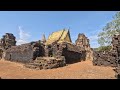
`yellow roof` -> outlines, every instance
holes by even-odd
[[[52,44],[52,43],[57,41],[58,43],[65,42],[72,42],[70,37],[69,30],[59,30],[61,31],[53,32],[48,38],[48,39],[45,44],[47,45]]]

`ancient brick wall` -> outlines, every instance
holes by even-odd
[[[89,39],[83,34],[79,34],[77,39],[75,43],[76,44],[65,42],[59,43],[55,42],[51,45],[45,46],[45,55],[46,57],[55,56],[53,57],[58,56],[65,56],[66,62],[66,63],[70,63],[79,61],[84,60],[92,60],[93,56],[93,52],[91,48],[90,49]]]
[[[41,45],[37,42],[32,42],[30,43],[24,44],[17,46],[13,46],[5,51],[5,54],[4,59],[7,60],[12,61],[23,62],[24,63],[29,62],[36,59],[36,57],[43,56],[44,55],[44,51],[42,50],[44,50],[42,45]]]
[[[37,42],[32,42],[31,45],[33,49],[33,60],[37,59],[36,58],[36,57],[45,56],[45,46],[42,42],[41,44],[41,41],[35,41]]]
[[[68,63],[74,63],[79,62],[86,59],[84,58],[86,57],[85,54],[86,56],[85,51],[84,49],[79,47],[75,45],[69,44],[70,43],[67,44],[66,42],[66,48],[64,43],[64,47],[62,52],[62,56],[65,56],[66,62],[66,63],[70,64]]]
[[[14,39],[16,39],[14,35],[11,33],[7,33],[4,35],[3,36],[0,40],[0,48],[8,49],[9,48],[12,46],[15,46],[16,44],[16,40]]]
[[[116,78],[120,79],[120,35],[114,35],[114,37],[112,39],[112,49],[117,52],[116,57],[116,63],[117,65],[115,69],[115,74]]]
[[[83,34],[78,34],[78,37],[76,41],[75,42],[76,45],[80,47],[85,49],[86,53],[86,55],[85,56],[87,57],[85,57],[87,61],[88,60],[93,60],[93,51],[91,47],[90,46],[89,39]]]
[[[102,66],[110,66],[114,67],[118,64],[116,64],[117,56],[117,52],[115,51],[110,52],[112,51],[109,52],[102,52],[94,51],[93,64],[93,65]]]
[[[106,52],[102,52],[94,51],[93,64],[93,65],[97,65],[102,66],[100,65],[107,66],[117,66],[118,63],[120,59],[119,60],[120,56],[120,50],[119,52],[120,48],[120,35],[114,35],[113,39],[112,37],[112,43],[111,41],[112,45],[112,49],[111,50]]]
[[[0,51],[0,61],[2,58],[3,52],[1,48]]]
[[[33,49],[31,45],[27,44],[23,45],[17,46],[14,46],[6,50],[4,59],[7,60],[11,61],[24,62],[24,63],[27,62],[31,61],[33,58]]]
[[[83,53],[73,52],[75,51],[70,51],[65,48],[64,47],[62,54],[62,56],[65,56],[66,62],[68,64],[79,62],[85,59],[82,58]]]
[[[47,52],[46,56],[50,57],[49,56],[57,57],[64,56],[67,64],[70,63],[80,62],[81,60],[85,60],[85,56],[86,58],[85,54],[85,50],[84,49],[70,43],[62,42],[64,43],[57,43],[50,45],[52,46],[47,46],[46,51]]]

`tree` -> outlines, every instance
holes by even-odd
[[[118,12],[113,16],[113,20],[111,22],[107,23],[105,27],[104,26],[103,31],[98,34],[98,42],[100,45],[101,46],[111,45],[111,42],[113,35],[118,34],[120,34],[120,12]]]

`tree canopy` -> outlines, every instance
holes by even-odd
[[[98,34],[98,43],[101,45],[99,46],[104,46],[109,45],[107,46],[111,45],[111,41],[114,34],[120,34],[120,12],[118,12],[113,16],[113,20],[112,21],[107,23],[105,27],[103,27],[103,31]]]

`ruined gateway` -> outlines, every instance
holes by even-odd
[[[6,60],[17,62],[20,62],[25,63],[25,67],[40,69],[48,69],[55,68],[59,67],[64,66],[67,64],[69,64],[82,61],[87,60],[87,59],[92,60],[92,55],[93,51],[91,47],[90,49],[89,39],[83,34],[78,34],[78,37],[76,41],[75,40],[75,44],[73,43],[72,43],[69,30],[68,30],[62,29],[64,30],[61,30],[54,32],[49,36],[47,40],[45,38],[45,34],[42,39],[43,40],[40,40],[24,44],[16,46],[15,36],[13,34],[7,33],[3,37],[0,41],[0,58],[2,58]]]

